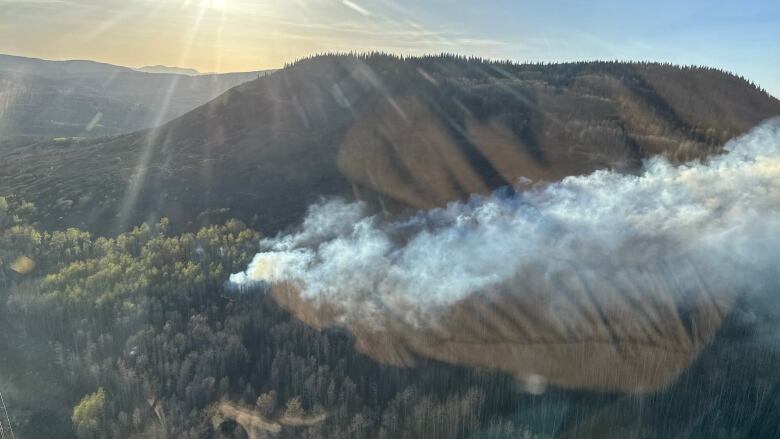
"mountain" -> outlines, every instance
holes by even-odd
[[[201,73],[194,69],[186,68],[172,67],[161,65],[157,65],[153,66],[147,66],[136,69],[136,70],[145,72],[149,73],[172,74],[180,74],[190,76],[194,76],[201,75]]]
[[[0,54],[0,71],[7,73],[35,74],[48,77],[52,77],[56,75],[63,76],[68,76],[98,74],[107,74],[131,71],[133,69],[87,60],[78,60],[54,61],[32,58]]]
[[[53,61],[4,55],[0,56],[0,138],[27,136],[50,137],[98,137],[131,132],[165,123],[213,99],[232,87],[256,78],[265,73],[256,72],[193,76],[178,74],[160,75],[92,61]]]
[[[659,154],[681,162],[718,152],[725,141],[780,112],[780,102],[740,77],[714,69],[647,63],[590,62],[562,64],[513,64],[446,56],[400,59],[383,55],[363,56],[321,56],[303,60],[276,72],[234,88],[210,102],[158,128],[106,139],[49,141],[3,149],[0,173],[0,195],[13,193],[47,208],[43,222],[50,227],[81,226],[100,233],[111,233],[166,215],[174,228],[189,229],[222,217],[237,217],[269,234],[299,222],[310,204],[329,195],[360,199],[390,216],[430,208],[506,186],[553,180],[609,167],[632,173],[644,159]],[[178,78],[179,85],[196,78]]]

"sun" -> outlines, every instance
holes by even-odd
[[[210,2],[210,6],[215,9],[221,10],[225,10],[227,7],[227,0],[211,0]]]

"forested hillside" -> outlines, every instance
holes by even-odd
[[[644,159],[659,154],[676,161],[703,158],[722,149],[723,142],[780,112],[780,102],[743,79],[714,69],[638,63],[515,64],[448,56],[402,59],[378,54],[363,56],[322,56],[306,59],[239,87],[159,128],[106,139],[0,140],[0,385],[18,438],[208,437],[467,438],[603,437],[606,426],[619,437],[772,437],[780,432],[774,412],[776,353],[762,349],[753,311],[742,311],[739,304],[723,316],[717,339],[658,392],[631,396],[563,390],[508,373],[441,363],[410,351],[405,363],[381,363],[355,349],[356,336],[338,324],[317,330],[298,319],[264,287],[236,288],[227,277],[243,270],[258,251],[261,238],[296,225],[313,202],[332,196],[365,201],[373,211],[392,218],[510,185],[521,187],[605,168],[634,173]],[[480,313],[467,324],[500,327],[506,320],[479,321]]]
[[[139,223],[169,217],[173,229],[192,231],[212,221],[235,217],[268,234],[299,222],[309,205],[324,195],[360,199],[391,215],[438,206],[501,187],[543,181],[610,168],[632,172],[644,159],[658,154],[682,161],[704,157],[718,150],[726,140],[744,132],[765,119],[780,114],[780,101],[740,77],[709,68],[644,63],[588,62],[564,64],[517,64],[443,55],[404,59],[375,53],[367,56],[333,55],[302,60],[272,74],[230,90],[213,101],[159,128],[109,139],[49,141],[0,151],[0,194],[15,194],[47,207],[43,224],[50,229],[77,226],[101,233],[125,232]]]
[[[485,370],[453,367],[420,358],[415,368],[400,368],[379,364],[354,351],[352,336],[338,328],[317,331],[286,313],[263,289],[237,291],[226,284],[227,274],[242,269],[257,249],[258,234],[236,220],[181,235],[171,233],[166,220],[110,238],[98,238],[83,230],[41,231],[33,221],[37,208],[16,198],[0,198],[0,377],[0,385],[18,438],[90,438],[141,437],[200,438],[224,437],[483,438],[591,437],[606,428],[638,437],[668,437],[687,431],[689,437],[768,437],[780,428],[772,419],[771,383],[756,378],[774,369],[777,360],[771,353],[756,354],[739,317],[725,328],[721,338],[680,381],[663,393],[629,397],[568,393],[552,388],[527,388],[515,377]],[[738,419],[702,415],[719,410],[743,413]],[[733,359],[745,355],[755,359],[735,372]],[[692,402],[710,400],[706,407]]]
[[[436,437],[452,437],[490,428],[510,435],[525,428],[499,416],[515,398],[511,378],[438,366],[404,371],[381,366],[354,352],[349,335],[338,331],[319,332],[292,318],[261,292],[236,292],[225,286],[226,275],[243,267],[256,250],[257,233],[234,221],[182,235],[170,235],[165,221],[150,227],[144,226],[113,238],[94,238],[85,231],[42,232],[25,221],[35,207],[14,199],[0,199],[0,238],[2,351],[0,388],[11,408],[20,437],[213,437],[219,429],[232,430],[231,411],[241,409],[264,422],[269,432],[278,432],[283,437],[421,437],[438,430]]]

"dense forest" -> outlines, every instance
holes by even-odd
[[[514,394],[511,378],[441,367],[402,370],[381,366],[354,352],[348,334],[338,330],[319,332],[293,319],[260,292],[237,292],[225,285],[227,274],[240,270],[255,252],[258,234],[236,221],[177,236],[167,234],[165,221],[110,238],[95,238],[83,231],[42,232],[26,221],[35,215],[35,207],[15,199],[0,198],[0,236],[2,352],[0,372],[7,381],[0,382],[13,414],[13,423],[21,437],[149,437],[212,437],[238,428],[230,420],[236,410],[243,410],[261,421],[257,432],[279,433],[280,437],[461,437],[486,429],[513,437],[524,428],[499,416]]]
[[[236,290],[226,283],[228,274],[242,269],[257,249],[259,234],[236,220],[184,234],[172,234],[165,220],[112,237],[97,237],[78,229],[48,232],[36,226],[37,207],[16,197],[0,198],[0,363],[0,387],[11,412],[11,424],[19,438],[75,437],[86,438],[131,437],[207,438],[212,437],[487,438],[604,437],[605,427],[616,437],[667,437],[688,432],[685,437],[767,437],[780,431],[773,419],[772,382],[754,377],[768,377],[778,358],[769,352],[748,357],[745,351],[758,348],[745,341],[746,328],[737,321],[725,332],[733,334],[714,346],[682,381],[662,394],[642,396],[591,395],[552,389],[529,392],[513,377],[485,370],[469,370],[420,359],[419,367],[404,369],[379,364],[354,351],[351,335],[337,328],[317,331],[294,319],[261,290]],[[741,356],[752,359],[748,366],[733,360]],[[740,413],[739,417],[716,415],[720,413]]]

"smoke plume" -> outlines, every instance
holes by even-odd
[[[598,280],[630,275],[635,285],[648,285],[642,294],[653,295],[652,270],[661,271],[679,303],[684,304],[686,292],[696,288],[702,277],[732,294],[746,294],[778,285],[777,274],[780,251],[780,119],[775,119],[726,144],[723,154],[705,160],[676,165],[659,156],[646,162],[641,172],[633,175],[604,170],[516,193],[500,192],[426,212],[402,222],[388,222],[367,214],[364,205],[337,200],[312,206],[299,232],[264,240],[264,251],[256,255],[246,271],[231,276],[231,282],[245,288],[258,283],[293,285],[315,304],[338,304],[342,321],[366,320],[385,312],[407,317],[412,325],[469,296],[511,284],[522,273],[533,272],[546,277],[567,269],[586,279]]]

